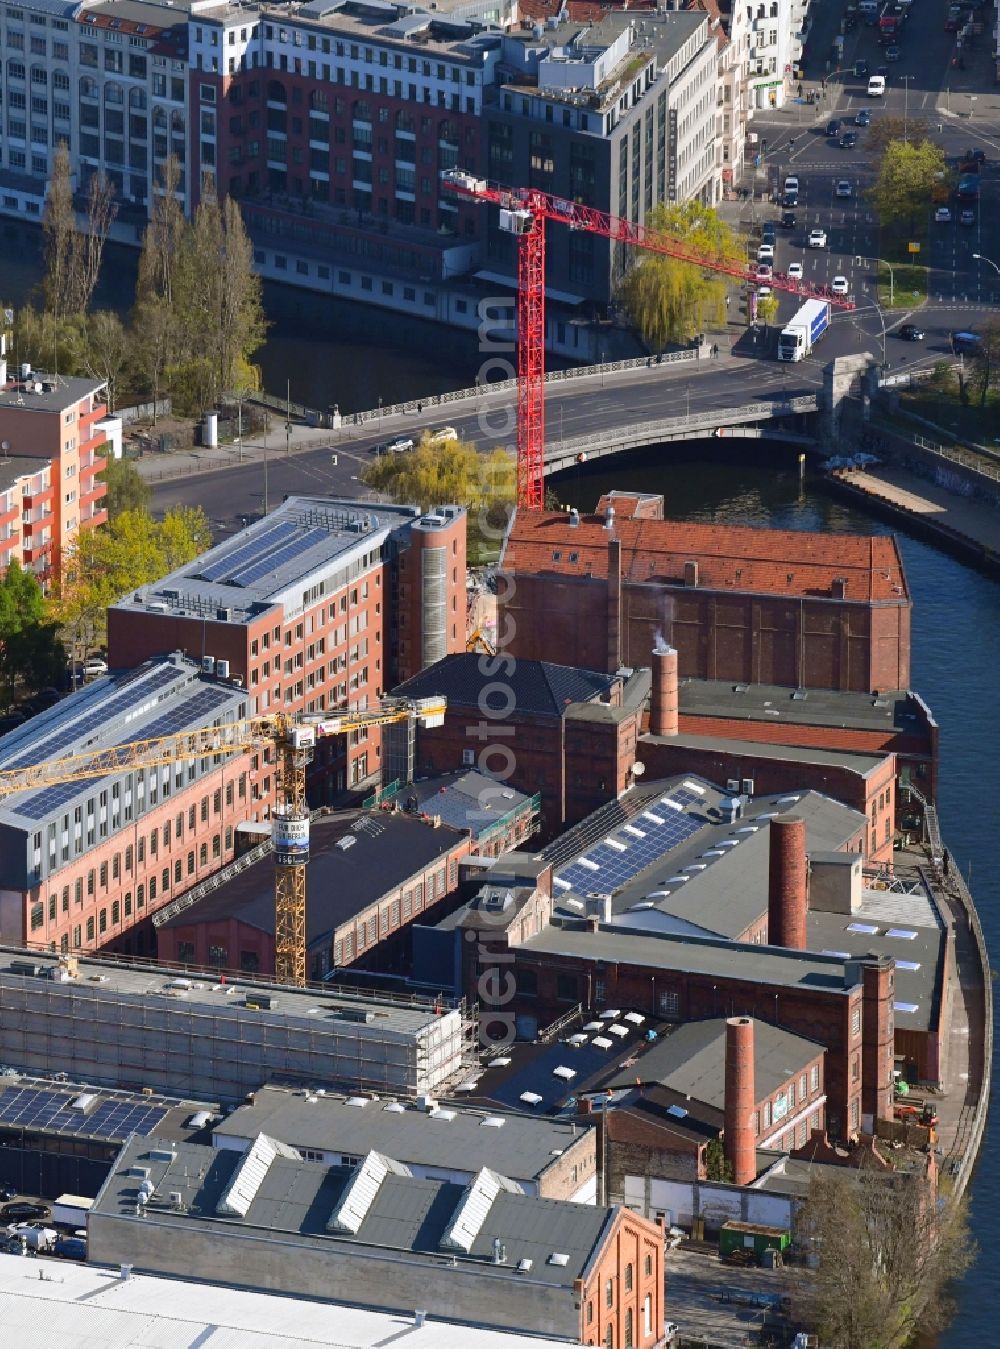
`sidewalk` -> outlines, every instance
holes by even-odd
[[[946,538],[972,545],[985,561],[1000,562],[1000,512],[988,504],[956,494],[916,476],[905,469],[884,465],[861,470],[841,470],[834,476],[845,488],[875,499]]]

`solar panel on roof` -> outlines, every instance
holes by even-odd
[[[231,574],[251,559],[255,559],[296,532],[298,527],[294,522],[287,521],[274,525],[201,568],[190,574],[208,581],[216,581]]]
[[[328,531],[324,528],[314,528],[257,561],[228,576],[230,583],[240,586],[248,585],[264,576],[274,573],[280,566],[305,552],[319,542],[328,538]]]
[[[153,1133],[168,1113],[168,1107],[112,1098],[102,1100],[95,1110],[84,1116],[71,1106],[72,1095],[42,1088],[12,1087],[0,1091],[0,1124],[43,1131],[85,1135],[110,1139],[124,1139],[131,1133],[145,1135]]]
[[[564,881],[579,894],[587,894],[599,887],[602,893],[613,893],[681,843],[702,826],[702,821],[681,813],[662,819],[646,811],[645,817],[656,826],[637,839],[622,830],[614,841],[602,840],[611,847],[601,848],[601,844],[596,844],[590,855],[581,857],[561,870],[557,879],[564,890]]]
[[[176,666],[168,665],[143,671],[142,687],[136,687],[141,681],[129,678],[111,698],[102,698],[92,705],[82,705],[80,714],[54,729],[52,734],[39,737],[33,743],[32,749],[4,763],[5,769],[23,767],[59,756],[59,751],[71,746],[92,731],[110,723],[121,713],[140,704],[147,697],[177,681],[178,671]]]

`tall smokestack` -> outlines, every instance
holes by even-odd
[[[652,677],[649,730],[651,734],[661,736],[676,736],[678,732],[678,654],[675,649],[661,642],[657,646],[652,655]]]
[[[732,1017],[726,1023],[724,1125],[724,1154],[732,1169],[734,1183],[739,1186],[750,1185],[756,1178],[756,1139],[754,1125],[755,1093],[754,1049],[754,1023],[750,1017]]]
[[[802,950],[807,947],[808,871],[806,848],[806,828],[804,818],[792,815],[780,815],[770,821],[770,837],[768,916],[768,941],[770,945]]]

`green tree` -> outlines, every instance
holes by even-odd
[[[978,351],[971,359],[971,383],[978,393],[980,408],[985,407],[988,396],[1000,373],[1000,322],[993,320],[984,325],[981,331],[981,341]]]
[[[415,450],[406,454],[387,454],[376,459],[366,467],[361,476],[366,485],[400,503],[414,504],[424,511],[437,504],[456,502],[472,510],[491,509],[513,501],[516,493],[516,471],[514,457],[503,449],[496,449],[487,455],[480,455],[471,444],[457,440],[436,444],[426,434]]]
[[[710,1181],[732,1184],[733,1180],[733,1166],[725,1157],[723,1141],[715,1137],[706,1144],[705,1155],[706,1178]]]
[[[181,167],[176,157],[171,154],[163,164],[161,181],[157,186],[140,257],[137,285],[137,299],[139,304],[152,300],[164,300],[169,307],[173,301],[173,280],[175,264],[186,225],[182,208],[177,198],[181,177]]]
[[[882,1171],[870,1163],[860,1168],[813,1167],[807,1196],[796,1221],[795,1239],[809,1257],[797,1314],[816,1326],[825,1349],[904,1349],[918,1329],[931,1335],[948,1317],[947,1286],[964,1272],[975,1255],[961,1204],[940,1200],[922,1173]]]
[[[237,382],[265,334],[260,281],[253,271],[253,252],[237,204],[228,197],[222,207],[214,194],[205,194],[190,225],[184,228],[174,265],[173,308],[178,340],[176,359],[167,371],[171,389],[187,410],[197,411],[213,404]]]
[[[151,500],[151,489],[130,461],[111,457],[101,476],[107,487],[106,504],[110,521],[114,520],[125,511],[147,511]]]
[[[33,692],[52,683],[59,677],[65,661],[65,652],[59,639],[57,625],[50,620],[45,599],[36,578],[15,560],[11,562],[6,574],[0,581],[0,694],[7,705],[13,700],[18,684]]]
[[[176,337],[176,327],[172,309],[168,300],[161,296],[154,294],[139,300],[133,312],[130,335],[132,343],[132,358],[135,371],[143,389],[149,396],[154,404],[153,423],[156,424],[156,406],[163,394]]]
[[[945,167],[944,151],[928,140],[918,142],[893,140],[887,144],[882,155],[877,178],[868,193],[883,229],[894,230],[913,227],[919,216],[926,211]]]
[[[80,312],[68,312],[60,315],[27,306],[17,311],[15,326],[18,359],[40,369],[53,371],[65,375],[86,374],[86,321]]]
[[[721,325],[725,320],[726,282],[718,274],[706,271],[702,265],[650,252],[640,253],[620,284],[619,296],[629,318],[650,348],[659,350],[669,342],[685,342],[711,324]],[[693,201],[680,205],[655,207],[647,219],[648,232],[702,257],[731,266],[745,265],[745,245],[713,210]]]
[[[124,509],[105,528],[83,532],[65,557],[54,612],[61,623],[76,660],[77,651],[86,651],[99,642],[104,631],[106,609],[130,591],[156,580],[199,555],[211,541],[210,526],[201,508],[178,507],[168,511],[158,523],[145,509]]]
[[[779,302],[777,296],[773,294],[759,297],[757,304],[757,317],[766,329],[777,317]]]

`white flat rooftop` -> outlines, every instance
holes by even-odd
[[[321,1345],[336,1349],[373,1349],[391,1342],[394,1349],[519,1349],[524,1346],[563,1345],[569,1341],[536,1338],[428,1319],[419,1329],[410,1317],[311,1301],[136,1274],[124,1282],[117,1270],[0,1254],[0,1318],[6,1344],[38,1345],[42,1325],[44,1343],[71,1349],[150,1347],[157,1349],[285,1349]]]

